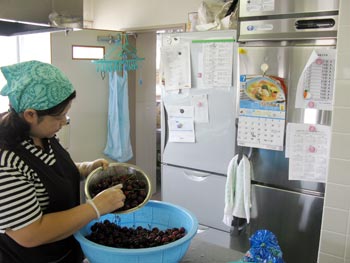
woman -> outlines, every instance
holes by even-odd
[[[83,257],[79,244],[71,235],[92,220],[117,209],[124,205],[125,196],[121,190],[116,188],[106,190],[95,197],[92,201],[85,204],[79,204],[79,188],[80,178],[86,176],[94,169],[100,166],[107,167],[109,163],[103,159],[99,159],[93,162],[75,164],[69,155],[58,142],[55,135],[66,123],[66,115],[71,106],[75,93],[72,85],[59,69],[49,64],[36,61],[31,61],[0,68],[7,82],[0,94],[8,97],[10,102],[9,112],[0,114],[0,263],[16,263],[65,262],[69,263],[82,262]]]

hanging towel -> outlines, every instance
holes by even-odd
[[[249,159],[243,154],[242,158],[237,165],[238,158],[238,154],[230,161],[227,172],[227,176],[225,190],[225,204],[223,221],[226,225],[231,226],[233,216],[246,219],[248,224],[250,221],[251,193],[251,169]]]
[[[250,162],[248,158],[243,154],[242,158],[237,167],[236,178],[235,196],[234,203],[233,212],[233,216],[246,219],[248,224],[250,222],[250,218],[251,196],[251,171]]]
[[[227,172],[227,176],[225,188],[225,204],[223,221],[225,225],[231,226],[233,209],[234,202],[235,184],[237,165],[238,155],[237,155],[233,157],[228,166]]]
[[[133,157],[132,147],[130,141],[130,125],[129,114],[128,91],[128,78],[127,71],[123,70],[123,76],[119,76],[116,71],[109,74],[109,94],[108,117],[108,128],[107,141],[106,146],[104,150],[104,154],[115,160],[119,162],[125,162],[129,160]]]

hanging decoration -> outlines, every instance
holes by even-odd
[[[120,71],[124,70],[128,71],[133,70],[137,70],[139,67],[139,63],[145,59],[137,56],[137,49],[129,44],[127,34],[123,33],[124,34],[119,34],[115,37],[109,36],[111,37],[98,37],[98,41],[107,41],[115,46],[105,55],[103,59],[97,60],[92,60],[92,63],[96,65],[96,71],[101,73]],[[113,59],[111,58],[116,51],[119,50],[116,55]]]

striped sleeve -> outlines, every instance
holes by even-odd
[[[28,225],[42,216],[42,208],[48,205],[48,197],[45,188],[36,175],[21,159],[12,152],[0,150],[0,232],[4,232],[8,227],[14,230],[22,228]]]

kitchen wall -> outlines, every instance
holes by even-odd
[[[319,263],[350,263],[350,163],[350,123],[349,121],[350,111],[350,17],[348,12],[350,9],[350,1],[340,0],[340,14],[337,51],[336,79],[335,102],[333,114],[332,133],[332,141],[330,157],[330,164],[325,196],[325,202],[320,244]]]
[[[109,93],[108,72],[103,80],[101,74],[96,71],[95,66],[90,60],[72,60],[72,45],[99,46],[106,46],[106,54],[113,46],[105,42],[98,42],[96,37],[101,36],[115,35],[119,32],[112,31],[92,30],[82,30],[68,33],[60,32],[53,33],[51,36],[52,54],[52,64],[61,68],[73,84],[77,92],[77,96],[69,113],[71,120],[70,126],[69,151],[74,161],[88,161],[103,157],[112,161],[103,154],[106,143],[107,134],[108,100]],[[130,72],[129,77],[129,95],[131,134],[131,144],[135,146],[135,72]],[[134,163],[136,158],[133,158],[129,163]],[[135,44],[134,41],[129,44]]]

